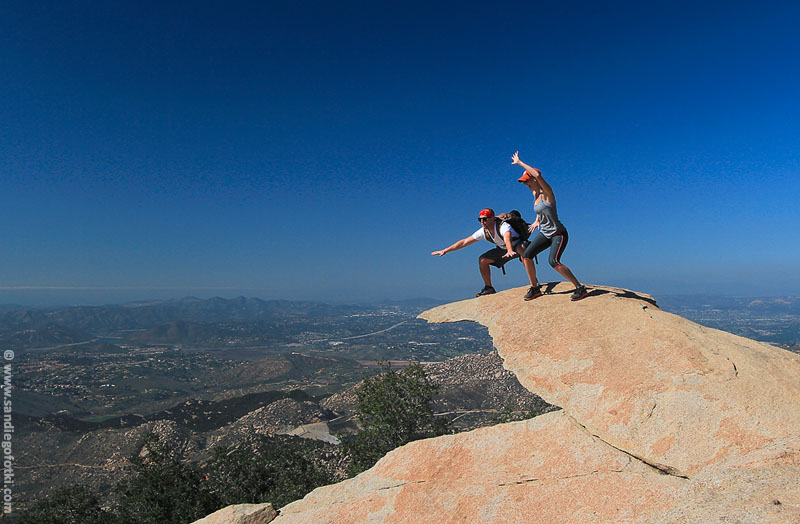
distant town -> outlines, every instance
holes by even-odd
[[[697,296],[677,295],[658,297],[658,304],[663,310],[677,314],[705,326],[730,332],[748,338],[773,344],[794,351],[800,350],[800,297],[775,297],[763,298],[739,297]]]
[[[31,325],[24,325],[24,332],[57,333],[52,341],[44,335],[30,337],[27,348],[13,327],[14,314],[6,313],[5,339],[11,339],[17,352],[19,403],[28,415],[44,416],[51,413],[65,413],[91,422],[109,417],[157,411],[188,398],[215,398],[233,390],[252,392],[290,386],[264,379],[258,384],[243,381],[234,371],[247,367],[247,363],[278,355],[293,354],[335,358],[338,363],[292,385],[323,395],[363,379],[376,361],[412,361],[433,362],[493,347],[485,328],[472,323],[431,325],[415,318],[421,307],[384,306],[371,308],[331,307],[322,312],[317,304],[293,305],[290,311],[262,301],[251,302],[253,310],[244,314],[231,303],[216,304],[220,311],[196,311],[197,301],[175,302],[173,310],[156,316],[154,326],[141,325],[141,308],[113,309],[99,307],[66,313],[51,312]],[[71,331],[84,342],[64,341],[61,332]],[[222,320],[227,306],[238,321]],[[54,324],[65,317],[73,319],[73,325]],[[130,313],[128,320],[119,318],[121,313]]]

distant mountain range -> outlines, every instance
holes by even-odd
[[[120,330],[147,329],[163,323],[179,321],[204,322],[218,322],[222,321],[247,322],[293,316],[317,317],[367,311],[368,307],[362,306],[334,305],[312,302],[300,302],[280,300],[267,301],[255,298],[238,297],[233,299],[214,298],[204,299],[187,297],[166,301],[135,302],[121,305],[67,307],[47,312],[47,316],[52,322],[95,333],[105,333]]]
[[[233,299],[184,297],[180,299],[161,301],[135,302],[120,305],[78,306],[44,310],[28,308],[24,309],[0,310],[0,345],[5,348],[15,349],[39,348],[84,342],[99,337],[122,331],[145,330],[155,330],[153,336],[170,342],[191,341],[202,335],[209,335],[208,330],[200,325],[217,322],[257,322],[272,321],[284,318],[320,318],[366,312],[372,310],[371,306],[347,305],[334,305],[312,302],[302,302],[279,300],[267,301],[255,298],[238,297]]]

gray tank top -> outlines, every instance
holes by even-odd
[[[559,221],[555,204],[550,204],[543,199],[534,205],[534,210],[538,217],[539,221],[539,227],[540,231],[545,237],[549,238],[561,231],[565,231],[566,229],[564,225]]]

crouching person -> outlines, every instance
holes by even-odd
[[[490,266],[502,268],[506,262],[523,255],[525,246],[519,234],[508,224],[497,219],[492,209],[483,209],[477,217],[482,226],[470,236],[456,242],[443,250],[433,251],[430,255],[437,256],[443,256],[447,253],[470,245],[484,239],[497,245],[479,256],[479,270],[485,285],[475,296],[489,295],[496,292],[492,286]],[[527,267],[533,265],[532,259],[522,259],[529,276],[534,269]]]

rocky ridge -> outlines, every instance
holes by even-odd
[[[20,501],[37,498],[45,494],[40,486],[46,486],[50,489],[80,483],[107,496],[115,483],[129,475],[132,470],[131,457],[143,455],[143,442],[148,435],[154,434],[172,458],[182,461],[203,461],[209,457],[214,447],[220,445],[237,446],[247,437],[258,435],[273,435],[318,422],[322,412],[315,404],[287,399],[278,400],[255,410],[227,425],[210,432],[195,431],[173,420],[158,420],[127,429],[110,428],[82,433],[60,430],[54,427],[44,429],[21,428],[16,436],[20,444],[16,467],[21,473],[16,480],[16,493]]]
[[[520,301],[523,288],[437,307],[420,315],[431,322],[475,321],[487,326],[504,363],[527,389],[564,409],[532,419],[412,443],[388,454],[375,467],[352,479],[319,489],[280,510],[276,523],[434,522],[649,523],[800,523],[800,360],[800,356],[762,343],[704,327],[660,310],[650,296],[617,288],[593,287],[588,298],[571,304],[568,284],[548,285],[549,294],[530,302]]]
[[[247,438],[257,436],[288,435],[321,440],[330,444],[338,444],[337,433],[354,430],[355,386],[328,398],[318,404],[302,399],[306,397],[270,399],[277,395],[262,394],[220,403],[197,400],[186,401],[161,413],[171,419],[145,422],[126,428],[81,429],[37,419],[19,428],[17,436],[20,448],[18,465],[22,473],[17,479],[16,492],[18,499],[24,501],[44,495],[49,490],[78,482],[107,495],[114,483],[130,474],[132,467],[130,458],[140,454],[143,440],[150,432],[155,433],[173,457],[178,460],[202,462],[209,458],[214,447],[247,445]],[[521,386],[514,374],[504,369],[496,350],[463,356],[442,362],[425,364],[426,371],[441,388],[436,401],[436,411],[455,420],[454,426],[459,429],[471,429],[495,423],[497,415],[538,413],[555,409]],[[342,455],[332,448],[325,448],[328,455],[319,457],[337,478],[342,477],[347,465]],[[254,405],[265,404],[248,412],[243,411],[248,402]],[[259,375],[272,369],[266,366],[257,368]],[[294,362],[306,358],[292,355]]]
[[[316,403],[308,402],[298,402],[292,399],[282,399],[249,413],[230,424],[211,433],[208,437],[207,446],[211,448],[221,445],[228,446],[250,435],[273,435],[281,432],[286,433],[302,425],[322,422],[330,417],[325,414]]]

